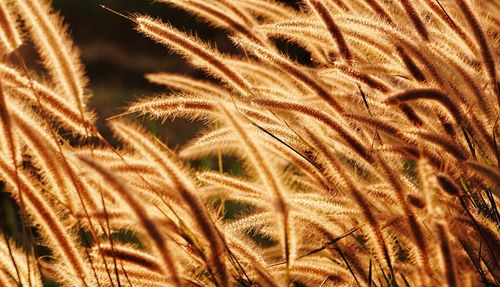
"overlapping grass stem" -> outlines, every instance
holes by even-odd
[[[0,181],[21,211],[24,232],[20,247],[5,232],[0,243],[0,286],[43,286],[50,280],[61,286],[215,286],[500,286],[500,206],[499,135],[500,100],[498,77],[500,6],[495,0],[412,1],[352,0],[297,0],[299,5],[289,6],[274,0],[158,0],[189,12],[219,29],[226,30],[238,54],[228,55],[160,19],[135,14],[127,17],[141,34],[161,44],[207,74],[203,79],[169,72],[151,71],[145,78],[168,89],[163,94],[139,99],[108,123],[122,145],[113,148],[99,132],[85,95],[87,80],[77,51],[59,14],[53,11],[48,0],[0,0]],[[134,115],[145,115],[157,120],[183,118],[204,123],[205,128],[186,145],[175,151],[134,121]],[[47,74],[27,65],[18,49],[25,45],[33,45]],[[193,159],[217,159],[216,170],[192,167]],[[242,162],[243,174],[233,176],[228,155]],[[135,235],[132,242],[115,241],[116,235],[127,231]],[[275,38],[298,44],[300,49],[282,49]],[[41,256],[32,250],[39,245],[50,251],[50,256]],[[311,61],[295,60],[305,53]]]

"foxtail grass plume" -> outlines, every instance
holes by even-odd
[[[173,19],[161,19],[139,14],[125,15],[139,34],[180,55],[189,65],[206,73],[202,79],[176,72],[150,71],[144,78],[166,90],[156,95],[143,95],[107,122],[119,143],[112,146],[100,132],[88,103],[87,80],[79,54],[61,17],[47,0],[0,0],[0,138],[0,180],[9,197],[19,206],[23,235],[18,243],[5,231],[0,242],[0,286],[44,286],[50,281],[60,286],[437,286],[495,286],[500,284],[500,200],[500,98],[498,78],[500,21],[500,5],[494,0],[409,1],[355,0],[298,0],[295,6],[272,0],[161,0],[156,2],[188,11],[213,27],[226,30],[235,54],[226,54],[191,33],[174,27]],[[138,123],[139,115],[164,122],[181,118],[202,123],[203,129],[185,145],[174,149]],[[32,45],[44,69],[31,66],[19,48]],[[216,167],[199,168],[199,160],[217,162]],[[130,241],[116,240],[125,232],[133,235]],[[293,48],[283,48],[282,41],[293,43]],[[39,246],[51,255],[40,256]]]

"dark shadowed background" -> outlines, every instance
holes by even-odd
[[[145,14],[158,17],[183,30],[191,31],[207,41],[216,41],[218,48],[226,52],[234,51],[227,39],[227,35],[222,31],[210,28],[182,10],[173,8],[161,3],[143,0],[55,0],[52,5],[64,15],[65,21],[70,27],[72,37],[76,45],[80,48],[82,60],[86,67],[87,74],[90,80],[90,88],[93,94],[91,102],[92,108],[96,110],[99,120],[98,125],[106,137],[111,138],[106,128],[106,118],[118,114],[132,101],[137,98],[162,93],[168,93],[169,89],[148,83],[143,74],[161,71],[167,71],[192,75],[196,77],[203,77],[203,73],[192,69],[190,65],[186,64],[178,55],[170,53],[166,48],[141,35],[136,31],[132,22],[114,14],[100,7],[101,3],[124,14],[135,13]],[[197,125],[183,120],[177,120],[173,122],[169,121],[163,124],[147,121],[143,122],[151,129],[166,140],[173,147],[180,145],[196,133]]]
[[[167,88],[153,85],[145,80],[144,74],[154,72],[165,71],[188,74],[197,77],[204,77],[204,73],[194,69],[179,56],[168,51],[168,49],[139,34],[134,28],[134,24],[128,20],[103,9],[99,5],[104,5],[124,14],[137,13],[150,15],[161,19],[184,31],[188,31],[213,44],[222,52],[233,53],[242,53],[232,46],[225,31],[213,28],[191,15],[179,9],[160,3],[148,0],[53,0],[53,7],[61,12],[70,28],[72,38],[81,51],[81,57],[86,67],[87,74],[90,80],[90,88],[93,94],[91,102],[92,108],[97,112],[99,120],[98,125],[107,138],[111,137],[106,128],[106,118],[120,113],[130,102],[139,97],[170,92]],[[181,145],[194,136],[199,127],[196,123],[192,123],[182,120],[176,120],[163,123],[144,121],[145,125],[158,135],[168,142],[169,146],[174,147]],[[293,5],[298,1],[283,1]]]
[[[89,81],[89,88],[92,95],[90,103],[91,107],[98,115],[98,127],[109,141],[116,144],[106,125],[106,118],[123,112],[129,103],[140,97],[156,95],[170,92],[167,88],[148,83],[143,74],[165,71],[185,74],[201,78],[205,77],[203,72],[195,70],[178,55],[172,53],[166,48],[139,34],[131,21],[114,14],[100,7],[104,5],[126,15],[132,13],[147,14],[161,19],[184,31],[190,32],[215,46],[222,52],[234,54],[243,54],[231,44],[225,31],[210,26],[182,10],[149,0],[53,0],[53,7],[64,16],[65,22],[69,27],[72,39],[81,52],[81,56]],[[177,148],[193,137],[200,130],[200,123],[193,123],[180,119],[163,123],[137,118],[170,147]],[[0,231],[9,238],[19,241],[21,237],[21,226],[17,206],[3,189],[0,181]],[[28,45],[23,45],[21,52],[28,65],[43,74],[42,68],[38,62],[36,52]],[[302,62],[307,62],[308,56],[295,46],[282,42],[277,42],[279,47],[290,52]],[[242,172],[240,164],[233,158],[224,158],[224,170],[236,174]],[[199,167],[217,169],[217,158],[207,158],[191,164]],[[43,255],[48,253],[43,246],[37,246],[37,255]],[[297,6],[298,0],[283,0],[288,4]],[[228,215],[236,212],[228,210]],[[133,241],[127,237],[127,242]],[[235,208],[228,205],[228,209]]]

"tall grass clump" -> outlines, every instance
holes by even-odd
[[[42,286],[51,282],[59,286],[455,286],[498,286],[500,282],[500,149],[500,98],[498,76],[500,29],[500,4],[495,0],[407,1],[356,0],[297,0],[299,9],[271,0],[160,0],[156,1],[188,11],[213,26],[226,30],[239,55],[227,55],[188,32],[178,30],[165,20],[134,14],[127,17],[138,32],[184,58],[191,66],[206,72],[206,80],[158,71],[146,75],[148,81],[168,87],[171,92],[139,99],[108,122],[121,145],[113,146],[99,133],[86,91],[88,82],[78,52],[61,18],[47,0],[0,0],[0,181],[19,208],[22,237],[16,241],[4,232],[0,244],[0,286]],[[173,150],[132,119],[140,114],[159,120],[184,118],[205,123],[205,129],[179,150]],[[40,72],[26,64],[19,47],[33,45],[45,70]],[[244,174],[238,177],[224,171],[225,156],[237,157],[243,163]],[[219,170],[193,168],[193,159],[218,158]],[[134,235],[127,243],[115,238],[125,230]],[[296,49],[281,49],[280,39],[296,44]],[[308,63],[295,60],[299,53],[309,55]],[[237,206],[238,212],[224,212],[228,205]],[[40,256],[39,248],[45,248],[47,255]]]

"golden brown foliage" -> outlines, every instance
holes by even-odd
[[[299,283],[309,286],[457,286],[499,285],[500,279],[500,215],[498,211],[500,186],[500,100],[498,76],[500,5],[495,1],[456,1],[304,0],[299,11],[271,0],[159,0],[193,13],[208,23],[227,30],[233,43],[246,57],[230,56],[161,20],[138,14],[130,17],[139,32],[184,57],[191,65],[206,72],[211,81],[160,72],[146,75],[151,82],[172,88],[173,93],[139,99],[117,118],[132,114],[163,120],[179,117],[205,122],[206,130],[177,152],[138,125],[122,120],[109,121],[114,133],[124,146],[112,147],[95,128],[93,112],[87,108],[86,79],[76,50],[60,17],[45,0],[0,0],[0,179],[13,199],[19,203],[25,223],[38,229],[36,239],[28,230],[22,248],[7,239],[0,242],[0,286],[41,286],[48,277],[62,286],[286,286]],[[17,49],[33,42],[49,77],[36,74],[26,66]],[[311,64],[294,62],[295,54],[278,49],[276,37],[298,44],[311,58]],[[239,177],[222,172],[225,155],[237,156],[244,163],[245,174]],[[191,160],[206,157],[219,158],[219,171],[199,170],[190,167]],[[125,230],[133,231],[140,245],[118,243],[113,235]],[[30,245],[42,245],[51,250],[51,259],[35,256]],[[230,203],[242,209],[234,215],[221,212]],[[73,146],[65,131],[71,131],[81,143]],[[81,234],[86,232],[91,242],[81,242]],[[90,137],[98,144],[85,144]]]

